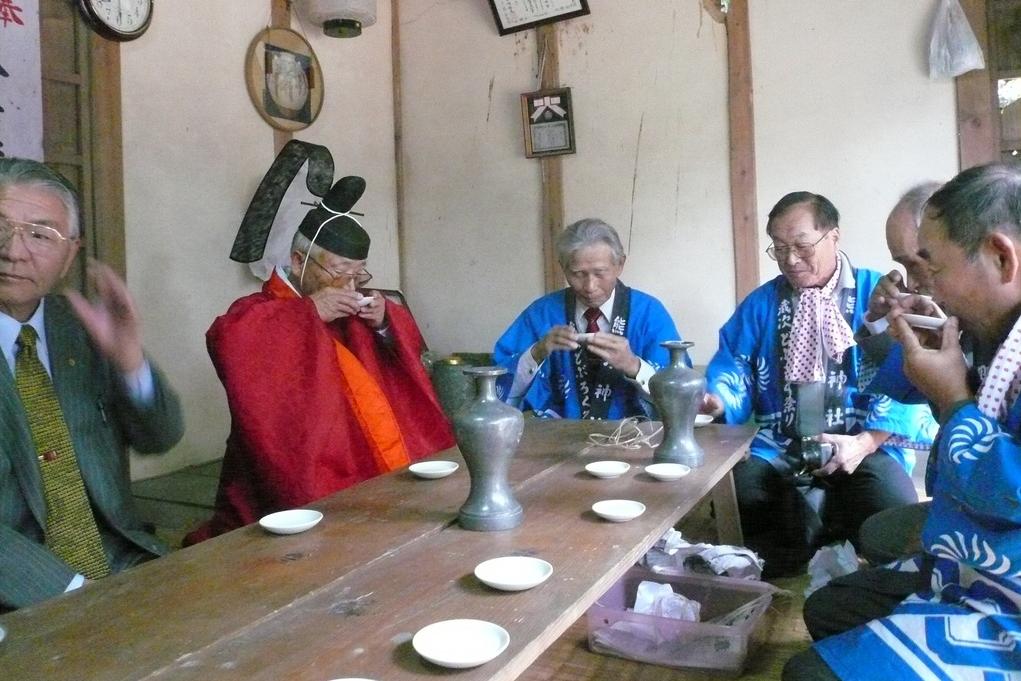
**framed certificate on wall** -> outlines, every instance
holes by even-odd
[[[489,0],[500,35],[505,35],[544,24],[589,14],[588,0]]]
[[[575,153],[575,145],[572,102],[570,88],[556,88],[521,94],[521,102],[525,149],[527,158]]]

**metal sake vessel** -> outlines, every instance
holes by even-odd
[[[657,371],[649,381],[649,389],[664,426],[663,440],[654,452],[654,462],[680,463],[694,468],[703,465],[704,453],[694,436],[694,423],[706,390],[706,382],[703,376],[685,364],[687,350],[695,344],[685,341],[665,341],[660,346],[667,348],[670,354],[670,364]]]
[[[475,398],[462,406],[452,418],[457,443],[469,470],[471,484],[469,496],[459,512],[458,519],[461,526],[467,530],[486,531],[508,530],[517,526],[523,521],[523,511],[508,482],[508,470],[521,438],[524,425],[522,412],[498,400],[496,389],[496,378],[507,371],[500,367],[472,367],[464,369],[464,373],[475,379]]]

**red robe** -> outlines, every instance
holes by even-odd
[[[387,300],[388,341],[357,318],[346,318],[327,324],[321,320],[312,300],[299,298],[275,273],[260,292],[239,299],[207,331],[207,349],[227,394],[232,420],[212,519],[184,538],[186,546],[253,522],[269,512],[298,507],[372,477],[454,445],[453,433],[421,362],[423,340],[408,310]]]

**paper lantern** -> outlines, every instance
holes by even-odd
[[[305,20],[322,26],[325,34],[332,37],[355,37],[361,34],[362,28],[375,24],[377,17],[376,4],[375,0],[294,0],[293,7]]]

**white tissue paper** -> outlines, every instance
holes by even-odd
[[[642,562],[644,566],[657,573],[674,575],[689,574],[724,575],[730,577],[756,580],[760,579],[764,562],[752,551],[744,547],[700,543],[692,544],[683,539],[681,533],[673,529],[669,529],[645,556]]]
[[[628,607],[627,613],[618,613],[622,618],[604,627],[611,620],[600,617],[600,622],[594,626],[590,618],[589,644],[594,652],[612,654],[635,660],[675,667],[739,670],[742,665],[752,627],[772,599],[772,590],[735,609],[702,623],[701,603],[674,592],[672,584],[663,584],[649,580],[641,580],[638,586],[633,609]],[[641,614],[643,622],[629,620]],[[719,627],[732,628],[727,632],[721,632]],[[714,627],[702,627],[707,624],[718,625]]]
[[[621,620],[597,633],[598,644],[608,650],[618,652],[628,656],[641,656],[670,644],[677,638],[677,630],[667,622],[648,624]],[[673,620],[696,622],[700,621],[701,604],[674,592],[670,584],[663,584],[651,581],[641,581],[638,586],[634,607],[628,611]]]
[[[642,581],[638,586],[634,611],[641,614],[683,621],[696,622],[700,621],[700,603],[689,599],[680,594],[674,593],[670,584],[647,581]]]
[[[810,583],[805,592],[806,597],[815,591],[824,586],[833,578],[854,572],[859,569],[859,561],[855,549],[848,540],[840,544],[834,544],[823,547],[816,552],[809,562],[808,571],[810,578]]]
[[[657,543],[656,547],[662,546],[663,552],[673,556],[680,548],[691,546],[690,543],[683,539],[681,532],[670,527]]]

